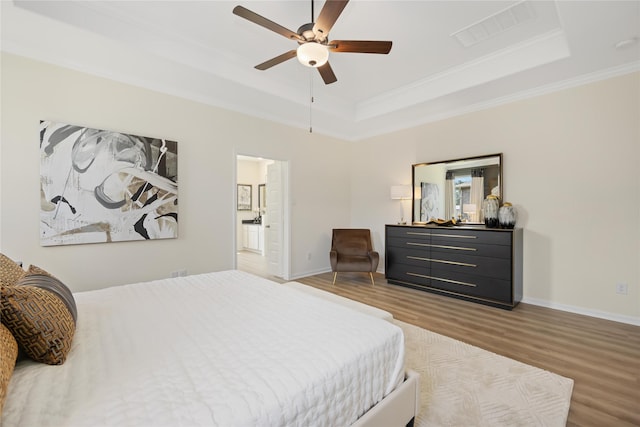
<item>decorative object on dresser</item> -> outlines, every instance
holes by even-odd
[[[522,229],[491,229],[481,226],[445,228],[430,226],[409,226],[387,225],[385,240],[385,277],[389,283],[468,300],[505,309],[513,309],[522,299],[523,288],[522,281]]]
[[[483,214],[485,226],[489,228],[497,228],[499,225],[498,218],[499,204],[499,200],[497,196],[490,194],[486,198],[483,202]]]
[[[505,202],[502,207],[500,207],[498,215],[500,228],[511,229],[515,227],[517,216],[515,208],[511,203]]]
[[[403,200],[411,200],[412,198],[411,186],[407,185],[399,185],[397,186],[392,186],[390,191],[391,199],[394,200],[400,200],[401,220],[397,223],[403,225],[407,223],[406,222],[404,216],[404,207]]]

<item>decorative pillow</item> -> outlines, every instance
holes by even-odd
[[[15,365],[18,353],[18,345],[15,339],[9,330],[4,325],[0,324],[0,414],[1,414],[5,398],[7,394],[7,390]]]
[[[49,290],[27,285],[19,286],[0,286],[0,315],[2,322],[11,332],[20,346],[29,357],[36,361],[52,365],[63,364],[71,348],[72,339],[75,332],[75,323],[72,315],[64,302],[56,293]]]
[[[13,286],[25,273],[21,266],[3,254],[0,253],[0,285]]]
[[[22,278],[18,280],[15,286],[32,286],[44,289],[54,293],[63,301],[72,315],[74,322],[77,320],[77,308],[72,293],[69,288],[58,279],[44,270],[36,266],[31,265],[26,273]]]

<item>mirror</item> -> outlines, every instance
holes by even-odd
[[[423,224],[433,219],[441,219],[448,220],[452,218],[471,224],[481,224],[485,222],[482,213],[482,201],[490,194],[496,194],[502,201],[502,153],[497,154],[428,163],[412,164],[413,203],[412,220],[413,224]]]

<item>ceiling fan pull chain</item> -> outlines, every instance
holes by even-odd
[[[310,135],[313,132],[312,127],[312,120],[313,112],[312,107],[314,102],[313,89],[313,69],[309,69],[310,83],[310,93],[309,114],[309,131]]]

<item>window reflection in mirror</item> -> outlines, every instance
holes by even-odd
[[[483,223],[484,219],[482,215],[482,201],[490,194],[495,194],[502,200],[502,153],[491,155],[437,162],[416,164],[412,166],[413,172],[413,184],[414,192],[412,218],[414,223],[425,223],[431,220],[440,219],[448,220],[454,218],[459,221],[470,223]]]

